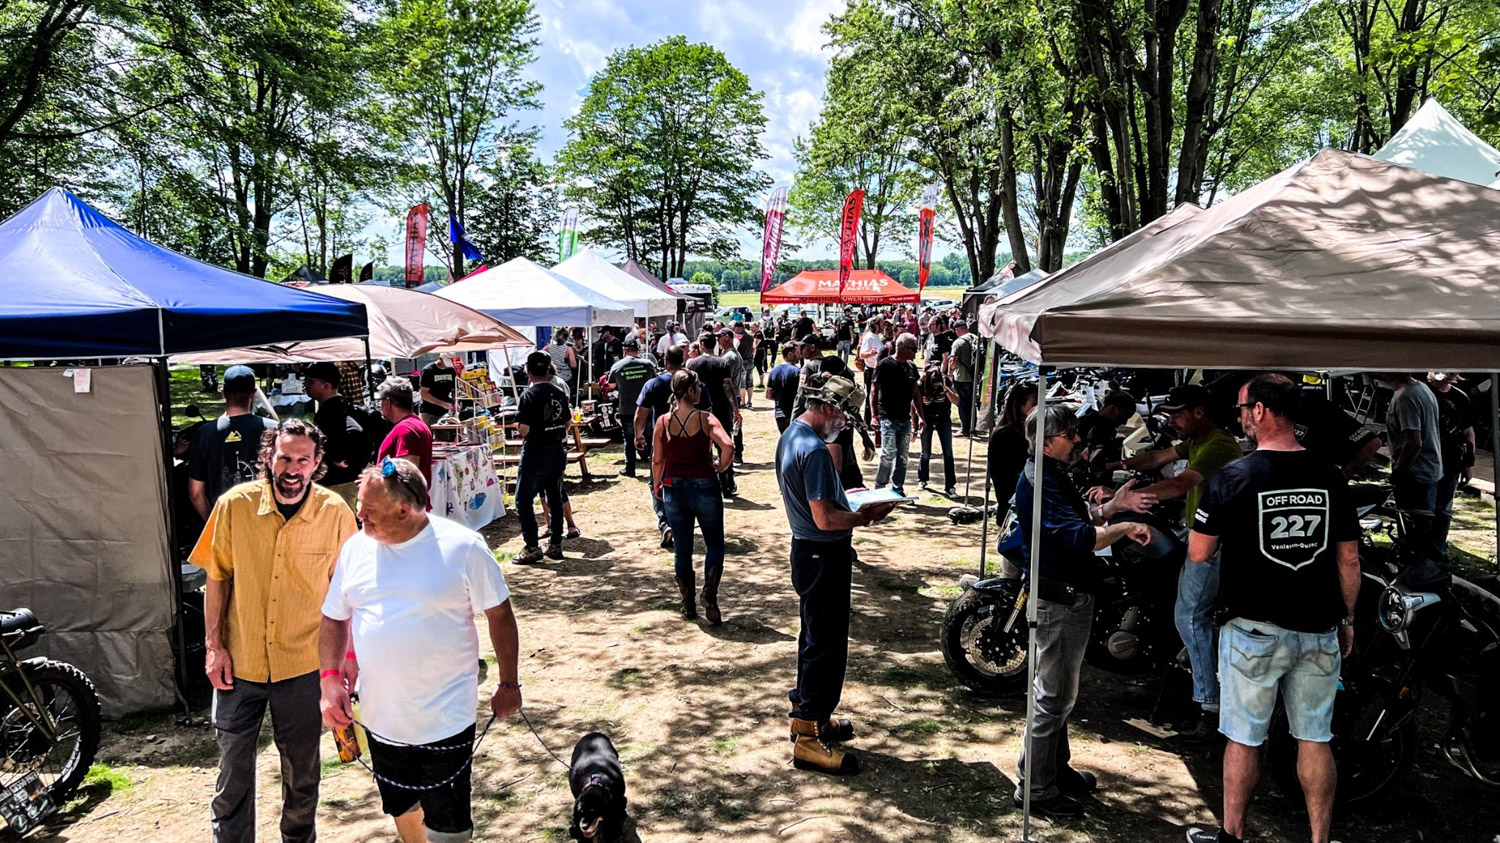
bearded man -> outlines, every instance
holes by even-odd
[[[895,503],[874,505],[852,512],[840,479],[840,471],[828,448],[862,406],[862,391],[848,378],[817,375],[803,391],[807,409],[783,432],[777,447],[777,476],[792,534],[790,557],[792,582],[800,600],[797,685],[789,692],[794,765],[800,769],[836,774],[858,772],[857,758],[832,745],[853,738],[853,725],[847,718],[831,719],[841,697],[847,663],[853,561],[852,530],[879,522],[894,509]]]
[[[321,729],[318,640],[322,605],[342,544],[357,530],[354,515],[338,494],[313,483],[323,475],[324,436],[314,425],[292,418],[265,432],[260,455],[262,479],[235,486],[218,498],[189,560],[208,572],[205,602],[206,671],[215,691],[211,717],[222,756],[212,808],[212,840],[216,843],[255,843],[255,757],[262,720],[270,708],[274,740],[280,755],[283,799],[279,838],[286,843],[311,843],[316,839],[315,818],[319,794]]]

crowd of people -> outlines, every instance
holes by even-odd
[[[1136,412],[1136,398],[1118,389],[1081,417],[1075,404],[1036,405],[1035,382],[1017,382],[1004,398],[990,442],[987,464],[1004,517],[1014,507],[1017,527],[1000,542],[1006,576],[1019,576],[1031,566],[1033,546],[1040,561],[1033,582],[1038,616],[1033,743],[1018,761],[1018,774],[1031,773],[1030,807],[1041,816],[1070,819],[1084,814],[1083,797],[1098,786],[1096,775],[1074,768],[1067,733],[1094,614],[1095,552],[1122,540],[1152,541],[1152,528],[1115,514],[1148,511],[1162,501],[1183,498],[1188,560],[1179,574],[1175,617],[1202,717],[1179,741],[1225,740],[1223,827],[1189,831],[1189,843],[1236,843],[1245,836],[1245,821],[1278,697],[1299,752],[1297,764],[1314,843],[1329,841],[1336,777],[1330,730],[1341,662],[1354,647],[1354,612],[1360,581],[1357,521],[1347,482],[1380,448],[1381,438],[1327,400],[1280,373],[1222,378],[1238,391],[1226,408],[1211,389],[1193,383],[1174,387],[1161,405],[1177,444],[1102,464],[1105,471],[1153,471],[1176,462],[1182,466],[1172,477],[1138,488],[1135,482],[1078,487],[1080,461],[1115,440],[1118,427]],[[1452,386],[1457,374],[1382,375],[1393,392],[1386,421],[1396,507],[1414,518],[1409,538],[1436,560],[1446,559],[1453,491],[1472,468],[1474,434],[1466,397]],[[1217,421],[1231,416],[1252,449],[1248,453]],[[1029,514],[1040,493],[1040,534]],[[1041,451],[1042,481],[1035,480],[1037,448]],[[1018,805],[1028,796],[1018,787],[1013,797]]]
[[[481,535],[428,513],[434,420],[455,411],[454,369],[441,361],[410,379],[389,377],[374,390],[374,413],[348,398],[342,367],[321,362],[305,370],[308,393],[319,403],[313,419],[269,420],[254,413],[255,373],[241,366],[223,373],[224,415],[197,430],[189,460],[192,502],[207,522],[190,558],[208,571],[205,642],[221,761],[212,809],[214,840],[254,839],[254,742],[267,711],[284,772],[282,839],[314,840],[320,723],[341,730],[358,716],[367,730],[382,803],[404,840],[464,840],[470,836],[468,755],[478,691],[476,614],[486,615],[500,680],[490,708],[500,718],[520,709],[516,624],[505,580]],[[1335,778],[1327,741],[1340,658],[1350,652],[1359,560],[1347,479],[1379,449],[1379,437],[1281,374],[1261,374],[1240,384],[1232,408],[1251,453],[1221,423],[1226,410],[1215,390],[1192,384],[1174,387],[1160,407],[1178,442],[1109,462],[1081,489],[1074,469],[1087,454],[1110,443],[1137,408],[1134,396],[1116,389],[1082,417],[1071,404],[1036,405],[1035,384],[1019,382],[1003,396],[989,442],[988,469],[1003,516],[1042,501],[1040,534],[1026,517],[1002,540],[1007,575],[1020,575],[1037,547],[1036,726],[1017,773],[1031,773],[1030,805],[1042,817],[1075,818],[1099,780],[1076,766],[1067,735],[1094,613],[1095,553],[1119,541],[1149,542],[1152,528],[1117,516],[1181,497],[1189,559],[1178,581],[1176,618],[1202,717],[1182,740],[1226,739],[1224,827],[1193,832],[1194,843],[1239,841],[1278,692],[1302,755],[1299,764],[1315,843],[1327,840]],[[857,772],[852,721],[837,715],[847,663],[855,530],[880,523],[900,501],[856,508],[848,500],[874,463],[874,483],[904,499],[912,439],[920,433],[919,489],[930,489],[932,441],[943,448],[944,494],[955,497],[953,438],[973,435],[972,399],[980,351],[965,325],[902,311],[867,315],[856,338],[852,310],[847,341],[812,331],[776,344],[784,320],[713,325],[691,339],[670,322],[656,336],[642,325],[595,345],[604,378],[618,391],[626,478],[649,465],[648,498],[663,548],[672,551],[682,617],[721,624],[720,587],[726,570],[724,508],[738,496],[734,467],[745,460],[744,415],[758,391],[770,405],[778,435],[773,464],[791,537],[790,581],[800,603],[796,678],[788,693],[792,762],[798,768],[836,774]],[[563,557],[562,540],[578,533],[562,483],[578,359],[569,331],[559,330],[545,348],[529,354],[514,421],[523,444],[515,491],[524,565]],[[1434,513],[1417,539],[1444,555],[1454,491],[1472,467],[1474,435],[1457,375],[1433,373],[1424,379],[1392,374],[1388,433],[1397,506]],[[1173,477],[1145,485],[1108,483],[1114,470],[1150,471],[1181,462]],[[694,557],[694,533],[704,538],[701,584]],[[405,785],[437,777],[445,783],[425,790]],[[544,500],[545,533],[532,507]]]

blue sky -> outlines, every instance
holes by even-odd
[[[828,57],[821,25],[844,5],[840,0],[575,0],[536,0],[536,10],[541,23],[540,46],[532,72],[544,86],[541,110],[522,117],[540,127],[542,158],[550,161],[567,140],[563,121],[577,110],[589,79],[602,68],[611,52],[630,46],[642,46],[676,34],[714,45],[763,92],[767,129],[761,140],[771,156],[762,166],[778,186],[790,186],[795,169],[791,145],[797,136],[806,134],[819,112]],[[805,247],[796,257],[830,257],[834,252],[826,243]],[[401,262],[400,237],[394,238],[389,261]],[[758,258],[758,234],[743,256]]]

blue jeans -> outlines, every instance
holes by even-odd
[[[1214,712],[1220,709],[1220,694],[1215,643],[1215,628],[1212,617],[1219,585],[1220,571],[1220,555],[1217,551],[1206,563],[1185,561],[1180,573],[1174,614],[1175,624],[1188,652],[1193,682],[1193,698],[1205,711]]]
[[[1412,546],[1423,551],[1435,559],[1446,559],[1446,545],[1435,541],[1435,526],[1439,482],[1424,482],[1413,477],[1408,470],[1391,474],[1393,502],[1398,510],[1415,514],[1410,523],[1411,530],[1407,537]]]
[[[1220,657],[1223,692],[1220,731],[1230,740],[1245,746],[1259,746],[1265,741],[1279,688],[1287,713],[1290,733],[1296,740],[1325,743],[1331,740],[1331,721],[1341,665],[1340,647],[1336,631],[1309,633],[1287,630],[1272,624],[1237,618],[1225,625],[1221,633]]]
[[[945,476],[944,489],[955,486],[955,468],[953,446],[952,423],[947,413],[932,413],[927,416],[925,425],[921,433],[921,450],[918,468],[918,478],[920,482],[927,482],[930,476],[929,465],[932,455],[932,441],[935,433],[943,450],[942,458]]]
[[[894,421],[881,419],[882,451],[875,484],[879,487],[885,486],[888,482],[897,490],[904,494],[904,483],[906,476],[911,434],[911,423],[907,421]]]
[[[619,416],[625,460],[624,474],[635,474],[638,454],[635,444],[635,435],[633,414],[626,412],[621,412]],[[650,440],[648,434],[647,447],[639,452],[639,457],[649,466],[649,452]]]
[[[669,478],[663,488],[664,507],[667,521],[673,532],[676,576],[686,582],[694,582],[693,553],[694,520],[701,529],[706,547],[705,578],[722,569],[725,555],[723,498],[717,477],[691,479]]]
[[[1461,474],[1461,470],[1455,470],[1440,479],[1436,487],[1434,504],[1433,539],[1443,558],[1447,558],[1448,538],[1453,518],[1453,502]]]
[[[537,547],[539,543],[539,529],[532,503],[539,494],[544,496],[550,517],[551,543],[558,544],[564,534],[564,519],[562,481],[566,466],[566,454],[561,445],[523,449],[517,472],[516,506],[525,548]]]

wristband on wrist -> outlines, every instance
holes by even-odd
[[[342,676],[342,672],[338,670],[324,670],[320,672],[320,680],[324,678],[334,677],[341,678]]]
[[[345,657],[347,660],[351,660],[356,659],[356,652],[352,651],[347,652]]]
[[[499,682],[497,685],[498,688],[519,690],[521,687],[521,683],[517,682]]]

